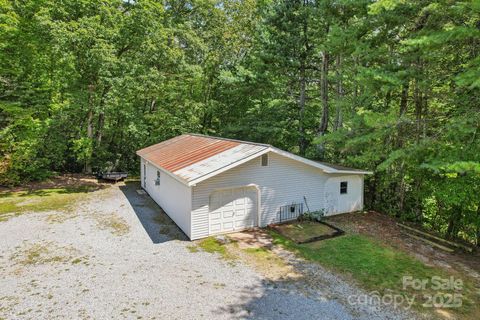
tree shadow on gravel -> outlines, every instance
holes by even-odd
[[[226,304],[215,311],[219,317],[224,317],[228,315],[235,319],[269,319],[276,320],[299,319],[320,319],[324,320],[335,319],[362,319],[356,314],[334,299],[319,295],[315,296],[311,296],[305,295],[296,290],[290,281],[285,281],[279,280],[275,281],[267,280],[262,280],[259,285],[242,288],[241,293],[240,303]]]
[[[156,244],[174,240],[188,241],[187,237],[183,232],[167,214],[152,200],[148,194],[140,194],[136,191],[141,189],[139,181],[127,181],[124,186],[119,187],[129,202],[143,227],[150,238],[152,242]]]

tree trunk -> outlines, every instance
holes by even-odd
[[[422,131],[422,137],[425,139],[427,135],[427,127],[428,109],[428,93],[430,92],[427,88],[427,90],[424,95],[423,100],[423,112]]]
[[[93,123],[94,113],[93,109],[94,91],[95,87],[92,83],[88,88],[89,92],[88,103],[87,126],[87,138],[91,140],[93,140]],[[92,169],[90,159],[86,159],[85,163],[85,167],[84,171],[88,174],[92,173]]]
[[[480,246],[480,203],[478,203],[477,208],[477,235],[476,244],[479,248]]]
[[[87,121],[87,136],[91,141],[93,138],[93,110],[90,109],[88,112]],[[92,173],[92,169],[91,164],[89,159],[86,159],[85,162],[85,170],[84,168],[85,173],[89,174]]]
[[[321,76],[320,89],[321,93],[322,111],[322,115],[320,124],[318,130],[318,136],[323,137],[327,131],[328,127],[329,114],[328,87],[328,77],[329,59],[329,55],[325,50],[322,54],[323,60],[322,58]],[[324,143],[320,143],[318,146],[318,153],[320,158],[324,158]]]
[[[105,114],[103,111],[99,113],[98,124],[96,138],[97,142],[97,146],[100,146],[102,140],[104,123],[105,119]]]
[[[334,125],[334,131],[336,131],[341,128],[343,124],[342,113],[342,107],[344,94],[343,90],[343,86],[341,68],[341,57],[339,54],[336,59],[336,64],[337,86],[337,96],[336,109]]]
[[[422,118],[422,109],[423,111],[422,104],[423,106],[422,97],[422,93],[419,87],[418,80],[415,80],[414,93],[414,99],[415,113],[416,123],[415,127],[416,133],[416,137],[417,143],[420,139],[420,134],[422,126],[421,124]]]
[[[401,94],[399,113],[399,122],[397,126],[397,148],[399,148],[403,147],[403,134],[404,122],[403,124],[404,119],[403,118],[407,112],[408,106],[409,81],[407,81],[407,82],[403,84]]]
[[[307,146],[307,141],[305,135],[305,128],[304,119],[306,100],[306,81],[307,83],[306,74],[306,66],[310,48],[308,36],[308,21],[305,17],[302,22],[302,27],[303,35],[302,33],[303,43],[303,51],[300,57],[301,61],[300,62],[300,91],[298,105],[299,103],[299,151],[301,155],[305,155],[306,150]],[[303,0],[303,7],[307,6],[308,2],[307,0]]]
[[[446,233],[447,233],[447,238],[450,239],[454,239],[457,235],[457,224],[460,217],[459,216],[458,211],[459,209],[455,207],[452,208],[453,212],[450,217],[449,220]]]
[[[156,98],[153,98],[151,102],[150,109],[150,113],[153,113],[156,109]]]
[[[407,111],[408,103],[409,82],[410,81],[408,81],[402,86],[401,99],[400,104],[399,117],[401,117],[405,115]]]
[[[306,144],[304,124],[304,117],[306,97],[306,82],[305,61],[306,60],[302,59],[300,69],[300,91],[298,104],[299,106],[299,151],[301,155],[304,155],[306,150]]]

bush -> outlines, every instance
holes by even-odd
[[[298,219],[301,221],[322,221],[325,215],[325,211],[323,209],[315,211],[307,212],[299,216]]]

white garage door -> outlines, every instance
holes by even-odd
[[[256,226],[257,214],[257,190],[253,187],[242,187],[238,188],[221,190],[213,192],[210,196],[209,210],[210,218],[210,234],[237,231]]]

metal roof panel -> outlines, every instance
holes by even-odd
[[[237,165],[250,160],[263,153],[271,151],[283,156],[293,159],[318,168],[327,173],[347,173],[370,174],[370,172],[327,164],[316,162],[273,147],[269,145],[222,138],[205,136],[196,134],[184,134],[157,144],[153,145],[137,151],[138,155],[150,162],[156,166],[165,170],[180,181],[189,184],[193,184],[197,183]]]
[[[185,167],[174,172],[174,174],[188,181],[191,181],[221,169],[269,148],[265,146],[246,144],[240,144],[235,147],[214,155],[208,158]]]

